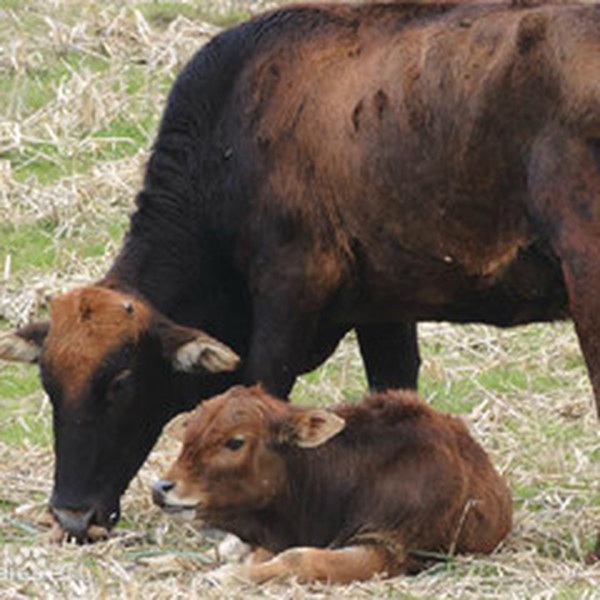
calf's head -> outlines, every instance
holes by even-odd
[[[284,490],[287,476],[282,450],[286,446],[313,448],[325,443],[344,428],[346,422],[340,417],[326,410],[297,408],[269,396],[259,387],[247,388],[236,386],[224,394],[203,403],[195,412],[188,423],[181,453],[164,478],[155,483],[152,490],[154,502],[167,512],[195,514],[214,526],[224,527],[240,512],[253,511],[263,509]]]
[[[206,378],[208,395],[212,373],[237,369],[239,358],[229,348],[199,330],[176,325],[139,298],[100,286],[88,286],[65,294],[52,302],[49,323],[34,324],[0,336],[0,358],[39,363],[43,385],[52,402],[55,445],[55,476],[51,507],[57,520],[67,534],[84,541],[91,527],[110,529],[119,519],[119,498],[153,446],[165,423],[176,413],[186,407],[176,405],[177,389],[184,385],[185,373],[195,373]]]

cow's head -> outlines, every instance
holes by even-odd
[[[67,534],[84,541],[92,527],[110,529],[119,519],[119,499],[148,454],[166,422],[185,407],[176,405],[178,392],[185,385],[186,373],[196,373],[202,382],[206,380],[207,390],[214,373],[237,369],[239,358],[234,352],[202,331],[176,325],[139,298],[103,287],[91,286],[74,290],[52,301],[49,323],[31,325],[0,336],[0,358],[39,363],[43,385],[52,402],[55,443],[55,476],[51,507],[56,518]]]
[[[164,478],[155,483],[152,490],[154,501],[167,512],[195,514],[214,526],[226,527],[236,514],[263,509],[284,490],[287,477],[282,451],[282,447],[314,448],[326,442],[344,428],[345,420],[330,412],[319,409],[298,408],[268,396],[260,387],[246,388],[237,386],[225,393],[202,404],[191,417],[186,429],[183,447],[179,456]]]

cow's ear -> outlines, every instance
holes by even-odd
[[[233,371],[237,369],[241,360],[238,355],[226,345],[203,333],[199,333],[194,339],[179,346],[173,356],[172,364],[175,370],[186,372],[195,372],[200,367],[214,373],[226,371]]]
[[[308,410],[303,410],[293,413],[288,419],[285,427],[287,440],[290,444],[295,445],[301,448],[314,448],[323,444],[332,438],[345,428],[345,420],[332,412],[320,409],[310,409]]]
[[[199,372],[203,369],[214,373],[226,371],[233,371],[238,368],[240,361],[239,356],[227,346],[204,332],[191,328],[178,326],[171,323],[162,323],[158,330],[162,343],[165,356],[171,361],[173,368],[177,371],[189,373]]]
[[[38,361],[41,354],[43,343],[49,329],[49,322],[39,322],[33,323],[16,330],[0,333],[0,359],[17,362],[34,363]]]

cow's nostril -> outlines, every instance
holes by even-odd
[[[62,528],[69,534],[79,540],[83,539],[88,529],[92,522],[95,512],[93,508],[86,511],[52,507],[52,511]]]
[[[162,480],[162,479],[155,482],[152,487],[152,494],[153,500],[157,505],[162,506],[164,505],[164,495],[175,487],[175,482],[168,480]]]

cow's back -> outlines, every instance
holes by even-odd
[[[570,10],[577,25],[579,7],[526,9],[505,6],[301,5],[271,12],[215,37],[186,67],[171,92],[132,226],[133,235],[113,270],[115,278],[138,271],[154,250],[140,253],[139,237],[151,248],[169,242],[178,258],[153,283],[135,282],[168,315],[195,278],[217,290],[218,305],[195,309],[203,321],[242,352],[247,341],[252,294],[269,294],[285,277],[304,290],[299,311],[317,311],[329,305],[328,321],[343,327],[378,319],[477,321],[506,325],[566,317],[568,312],[562,274],[545,238],[530,218],[526,183],[528,154],[537,134],[556,111],[560,92],[549,44],[557,44],[551,25]],[[242,318],[229,331],[220,318],[224,306]]]
[[[305,301],[309,309],[319,306],[331,289],[342,288],[336,297],[338,318],[349,322],[370,319],[375,313],[393,319],[400,311],[405,319],[477,320],[505,324],[564,316],[566,301],[559,269],[529,218],[526,186],[527,152],[555,106],[556,91],[544,53],[536,51],[535,13],[507,7],[428,7],[420,11],[412,7],[387,5],[359,7],[300,7],[278,12],[240,71],[215,127],[217,143],[223,155],[222,178],[227,227],[239,226],[237,262],[242,271],[256,272],[258,263],[283,251],[292,277],[303,277],[322,264],[328,288]],[[535,270],[535,293],[523,290],[522,281]],[[269,278],[255,287],[274,287]]]

